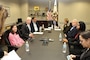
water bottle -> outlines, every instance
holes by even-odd
[[[27,52],[31,51],[29,49],[29,45],[28,41],[26,41],[25,46],[26,52]]]
[[[44,24],[42,24],[42,31],[44,31]]]
[[[62,34],[60,32],[59,37],[59,41],[62,41]]]
[[[53,29],[53,23],[51,26],[51,29]]]
[[[41,33],[42,31],[42,27],[40,25],[39,30]]]
[[[66,53],[67,46],[65,41],[63,44],[63,53]]]

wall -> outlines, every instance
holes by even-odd
[[[90,29],[89,27],[90,27],[89,23],[90,25],[90,2],[86,1],[81,1],[67,2],[63,2],[65,1],[61,2],[61,0],[58,5],[59,15],[58,19],[59,17],[59,24],[62,26],[64,18],[68,18],[71,22],[72,19],[78,19],[80,21],[84,21],[86,23],[87,29]]]
[[[37,20],[46,20],[46,17],[44,17],[43,18],[42,13],[46,13],[45,8],[49,7],[49,0],[43,0],[45,1],[41,0],[37,1],[39,0],[30,0],[29,5],[29,10],[31,13],[29,14],[34,13],[35,13],[34,8],[34,6],[39,6],[40,7],[40,11],[39,12],[38,11],[39,15],[42,15],[40,16],[36,16]],[[53,0],[51,0],[51,8],[53,8]],[[33,10],[32,12],[30,11]]]
[[[14,23],[16,22],[19,17],[20,19],[20,11],[19,0],[8,0],[10,1],[6,0],[0,0],[0,4],[4,6],[6,6],[10,8],[10,17],[7,18],[5,22],[5,25],[9,24]]]
[[[90,25],[89,26],[90,22],[90,4],[89,0],[80,0],[82,1],[78,0],[80,1],[76,0],[75,1],[71,0],[73,1],[71,3],[69,0],[65,1],[67,0],[59,0],[58,7],[58,12],[59,10],[58,14],[59,12],[59,18],[58,16],[60,26],[64,25],[63,24],[63,19],[67,17],[67,19],[68,17],[70,21],[75,18],[79,20],[85,21],[85,22],[87,25],[87,29],[89,29]],[[30,0],[30,2],[27,0],[20,0],[22,1],[18,0],[8,0],[10,1],[6,0],[0,0],[0,4],[2,4],[2,5],[10,7],[10,17],[7,18],[5,22],[6,25],[9,24],[13,23],[17,21],[17,19],[21,17],[23,20],[24,22],[25,20],[28,15],[28,10],[32,9],[30,10],[32,10],[34,6],[40,6],[40,9],[43,10],[46,8],[44,7],[48,7],[48,1],[45,0],[45,2],[42,1],[42,3],[37,1],[38,2],[32,1]],[[55,0],[52,0],[52,4],[51,6],[53,9],[53,1]],[[43,20],[46,18],[41,18]]]
[[[21,8],[20,12],[21,10],[20,14],[21,12],[21,17],[24,22],[28,16],[28,12],[29,8],[28,10],[29,6],[28,0],[21,0],[20,3],[20,10]]]

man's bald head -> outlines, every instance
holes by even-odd
[[[26,22],[26,24],[30,24],[31,22],[32,17],[31,19],[31,17],[27,17]]]
[[[78,24],[78,20],[77,19],[73,19],[72,22],[72,26],[77,26]]]

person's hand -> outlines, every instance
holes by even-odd
[[[69,41],[65,38],[64,37],[63,42],[67,42]]]
[[[76,58],[76,55],[71,55],[73,54],[70,55],[71,59]]]
[[[66,36],[68,35],[64,34],[65,37],[68,37]]]
[[[34,37],[33,33],[30,33],[29,36],[33,38],[34,38]]]
[[[8,53],[8,52],[4,51],[4,56],[9,54]]]
[[[69,60],[73,60],[75,59],[71,59]]]

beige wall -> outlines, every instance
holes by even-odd
[[[67,18],[71,21],[73,19],[78,19],[80,21],[84,21],[86,24],[88,30],[89,28],[90,30],[89,26],[90,28],[90,25],[87,24],[90,24],[90,2],[72,2],[68,3],[64,2],[59,2],[58,6],[59,10],[58,8],[59,12],[59,16],[58,19],[59,17],[59,22],[62,27],[62,24],[60,23],[63,23],[63,19],[66,18]]]
[[[21,0],[23,1],[17,0],[8,0],[10,1],[4,0],[0,0],[0,4],[4,6],[6,6],[10,8],[10,17],[7,18],[5,22],[5,25],[10,25],[8,24],[16,23],[16,22],[18,18],[22,18],[23,21],[25,21],[25,20],[28,15],[28,0]]]
[[[5,25],[10,24],[16,22],[19,17],[20,19],[20,11],[19,0],[12,0],[14,1],[10,0],[9,1],[7,0],[0,0],[0,4],[4,6],[6,6],[10,8],[10,17],[7,18],[5,22]]]
[[[63,24],[63,19],[67,17],[67,19],[68,17],[71,22],[72,19],[76,19],[75,18],[79,20],[80,22],[80,20],[84,21],[87,25],[87,29],[89,29],[90,25],[89,26],[90,22],[90,2],[67,2],[69,3],[62,1],[61,0],[58,4],[59,18],[58,16],[60,26],[64,25]],[[46,5],[40,2],[34,3],[36,2],[33,2],[29,3],[28,0],[20,0],[22,1],[18,0],[8,0],[10,1],[4,0],[0,0],[0,4],[2,4],[2,5],[10,7],[10,17],[7,18],[5,24],[10,24],[16,22],[18,18],[22,18],[24,22],[25,20],[28,15],[28,10],[33,9],[34,5],[36,6],[40,6],[40,9],[42,10],[46,9],[44,8],[48,6],[48,4],[47,3],[49,2],[44,2],[46,3]],[[42,20],[46,18],[41,18]]]
[[[29,8],[28,10],[29,6],[28,0],[23,0],[21,1],[20,2],[20,7],[21,11],[20,9],[21,13],[20,11],[22,19],[24,22],[28,16],[28,12]]]

